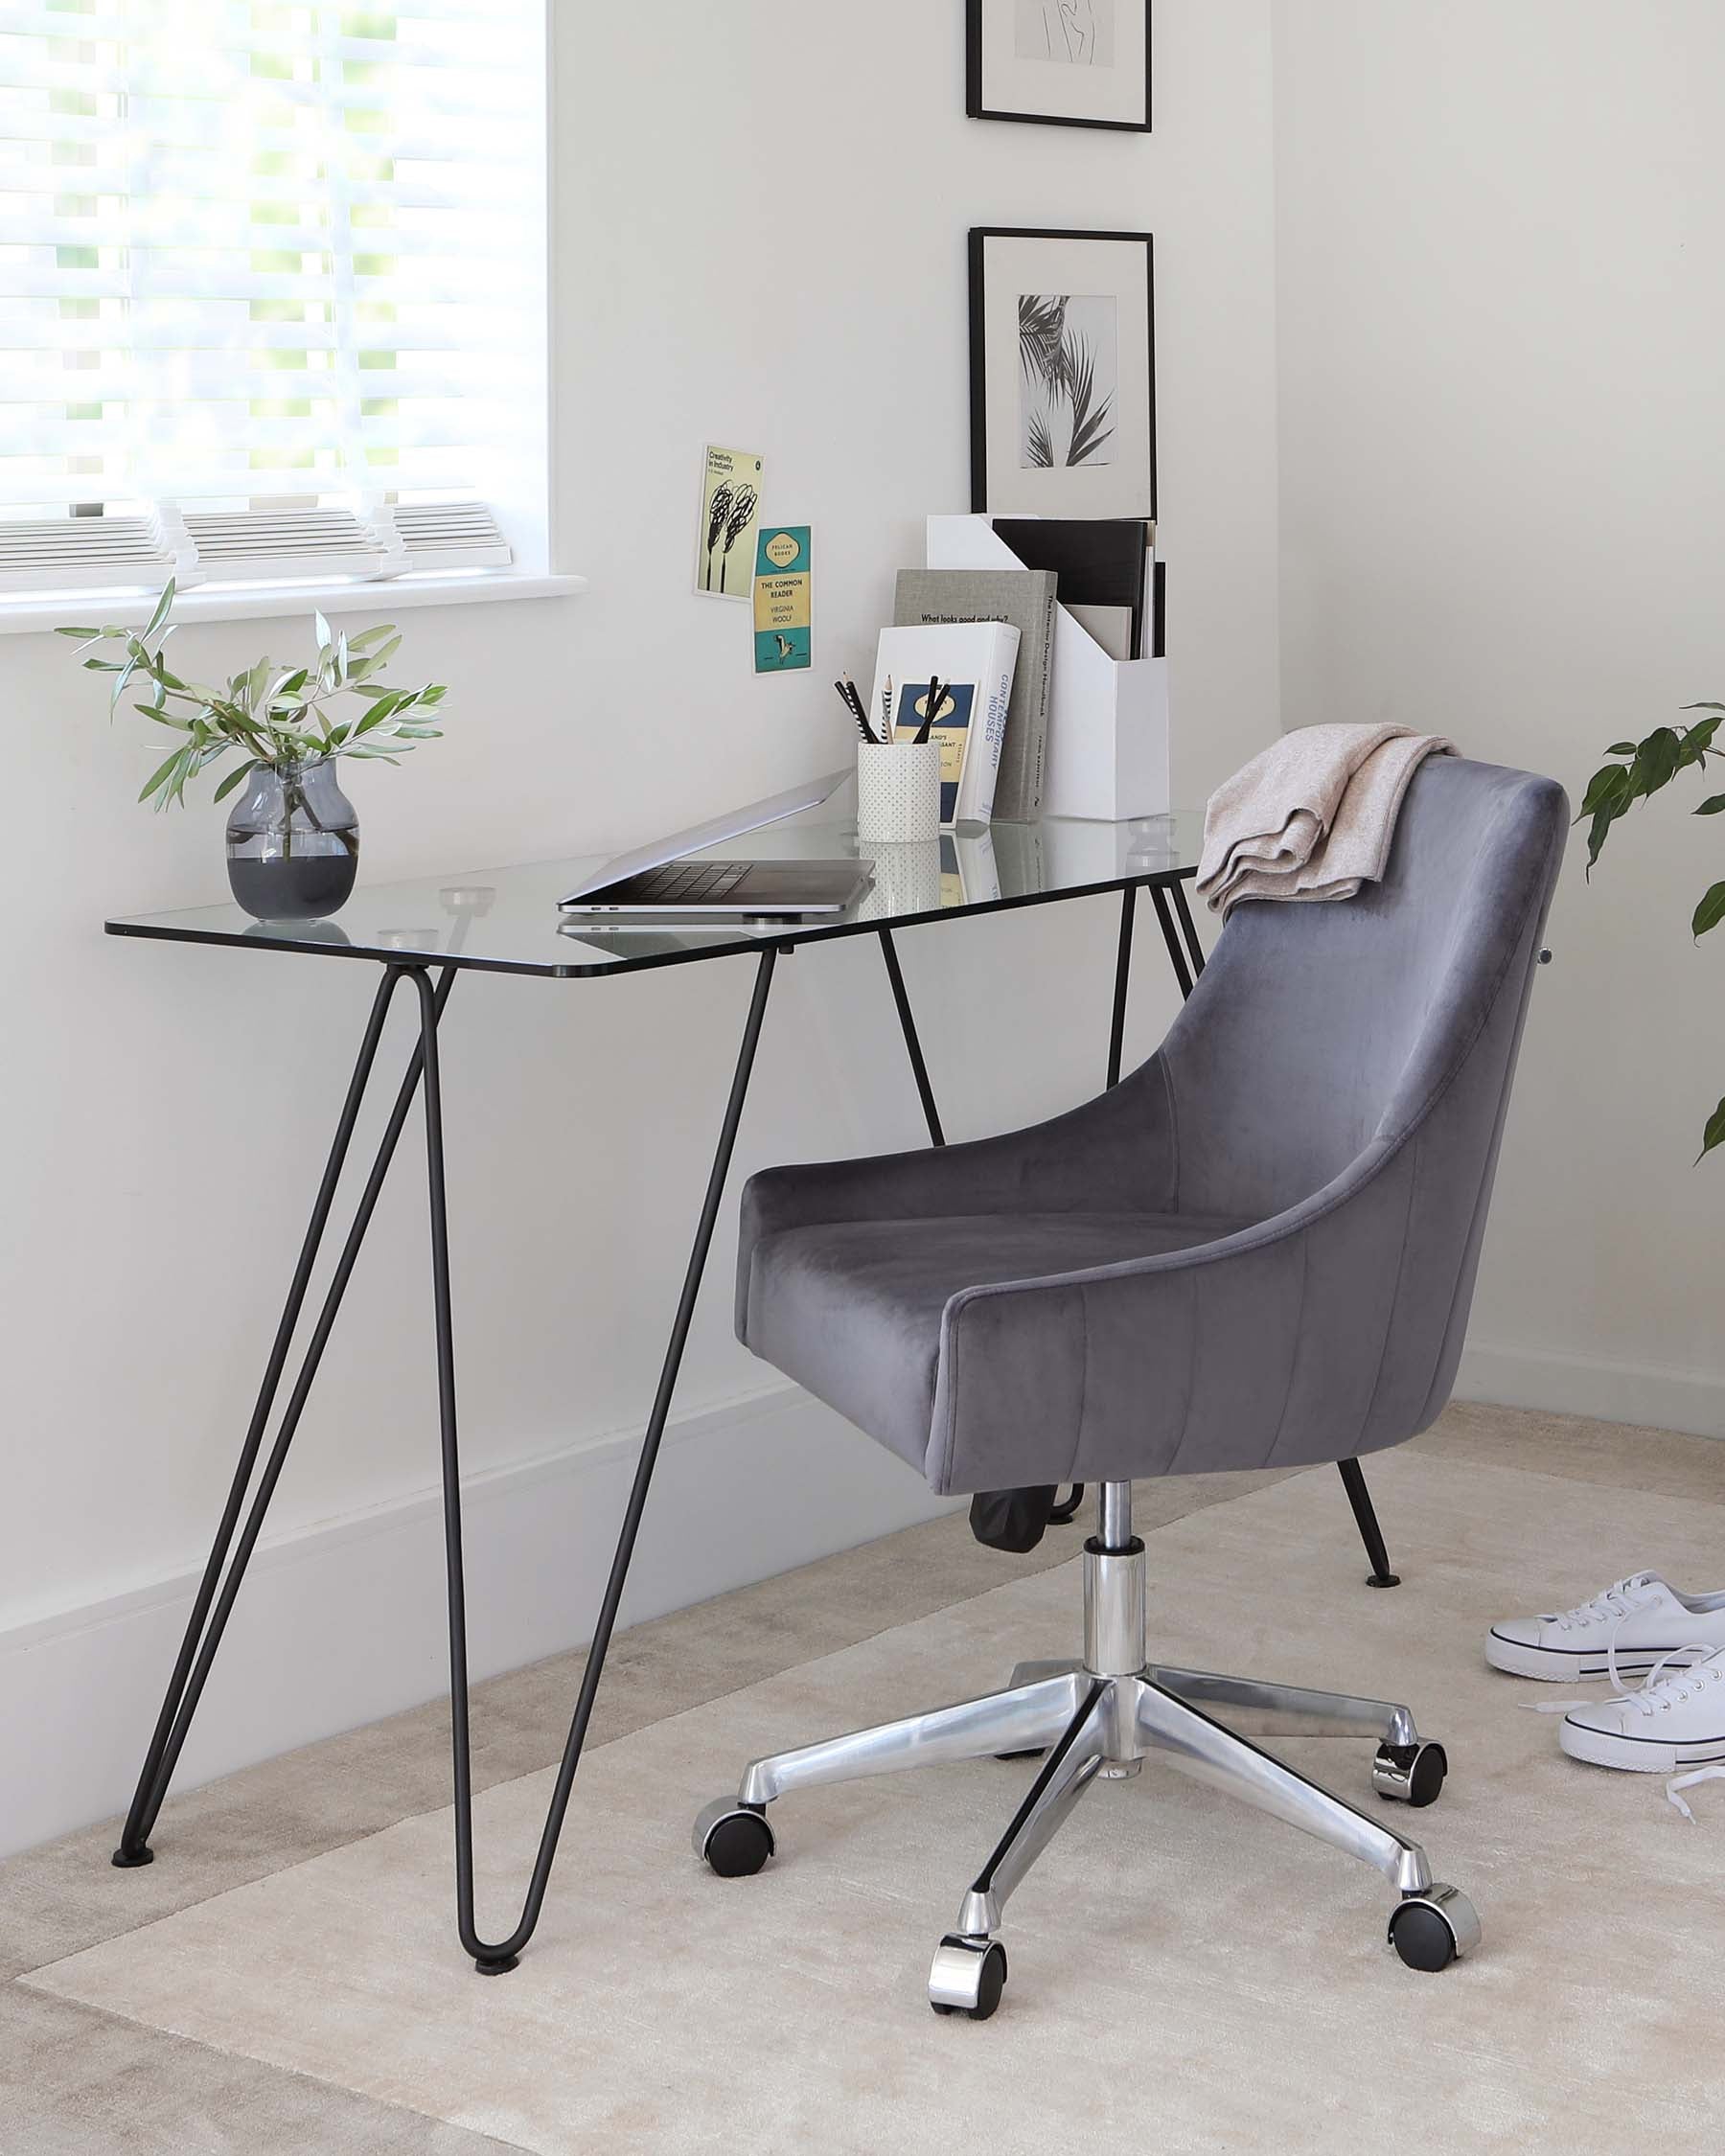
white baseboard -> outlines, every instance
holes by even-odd
[[[428,1700],[448,1690],[441,1503],[435,1488],[258,1547],[174,1781],[180,1789]],[[676,1421],[667,1433],[621,1616],[625,1624],[680,1608],[950,1510],[906,1467],[797,1389],[788,1388]],[[0,1856],[125,1810],[195,1595],[197,1574],[191,1572],[0,1633]],[[634,1430],[473,1478],[463,1486],[471,1668],[475,1680],[585,1643],[590,1633],[640,1439]]]
[[[1725,1379],[1709,1373],[1618,1362],[1582,1355],[1505,1347],[1470,1341],[1464,1352],[1455,1393],[1458,1398],[1725,1438]]]

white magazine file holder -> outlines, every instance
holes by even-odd
[[[1170,808],[1167,660],[1162,658],[1116,661],[1064,607],[1057,607],[1052,656],[1043,814],[1115,822],[1166,814]],[[927,520],[927,564],[931,569],[1022,570],[1025,565],[996,533],[988,516],[931,516]]]

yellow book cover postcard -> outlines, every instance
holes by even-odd
[[[744,601],[749,601],[765,460],[758,454],[710,446],[706,447],[696,576],[696,592]]]

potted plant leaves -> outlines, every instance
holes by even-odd
[[[1722,757],[1713,743],[1725,718],[1725,702],[1702,701],[1685,708],[1711,714],[1690,725],[1660,726],[1639,743],[1620,740],[1606,750],[1610,760],[1595,773],[1585,792],[1577,821],[1589,821],[1588,860],[1589,878],[1615,822],[1638,802],[1668,787],[1685,771],[1692,769],[1706,786],[1709,763]],[[1694,908],[1690,928],[1697,940],[1725,919],[1725,880],[1712,883]],[[1699,1158],[1725,1142],[1725,1102],[1723,1098],[1706,1122]],[[1707,795],[1691,813],[1707,817],[1725,812],[1725,792]]]
[[[442,736],[433,721],[447,690],[441,685],[393,688],[380,677],[402,641],[392,624],[352,637],[334,632],[321,612],[314,616],[319,648],[312,664],[285,665],[264,656],[218,688],[181,678],[164,659],[176,586],[171,579],[141,633],[116,626],[61,628],[57,632],[79,640],[85,669],[111,676],[110,711],[131,690],[141,716],[181,737],[139,794],[160,810],[185,799],[186,785],[201,771],[236,752],[242,758],[214,791],[218,802],[243,788],[227,824],[228,874],[234,898],[260,920],[316,919],[334,913],[352,892],[358,868],[358,816],[336,781],[338,760],[395,762],[413,744]]]

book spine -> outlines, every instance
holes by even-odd
[[[957,809],[957,821],[986,823],[992,818],[1013,682],[1018,639],[999,631],[992,640],[988,665],[978,691],[986,693],[985,709],[973,715]]]
[[[1057,598],[1052,593],[1047,600],[1039,637],[1026,636],[1021,643],[1012,707],[998,782],[995,813],[1005,821],[1033,820],[1041,812],[1044,792],[1054,631]]]

